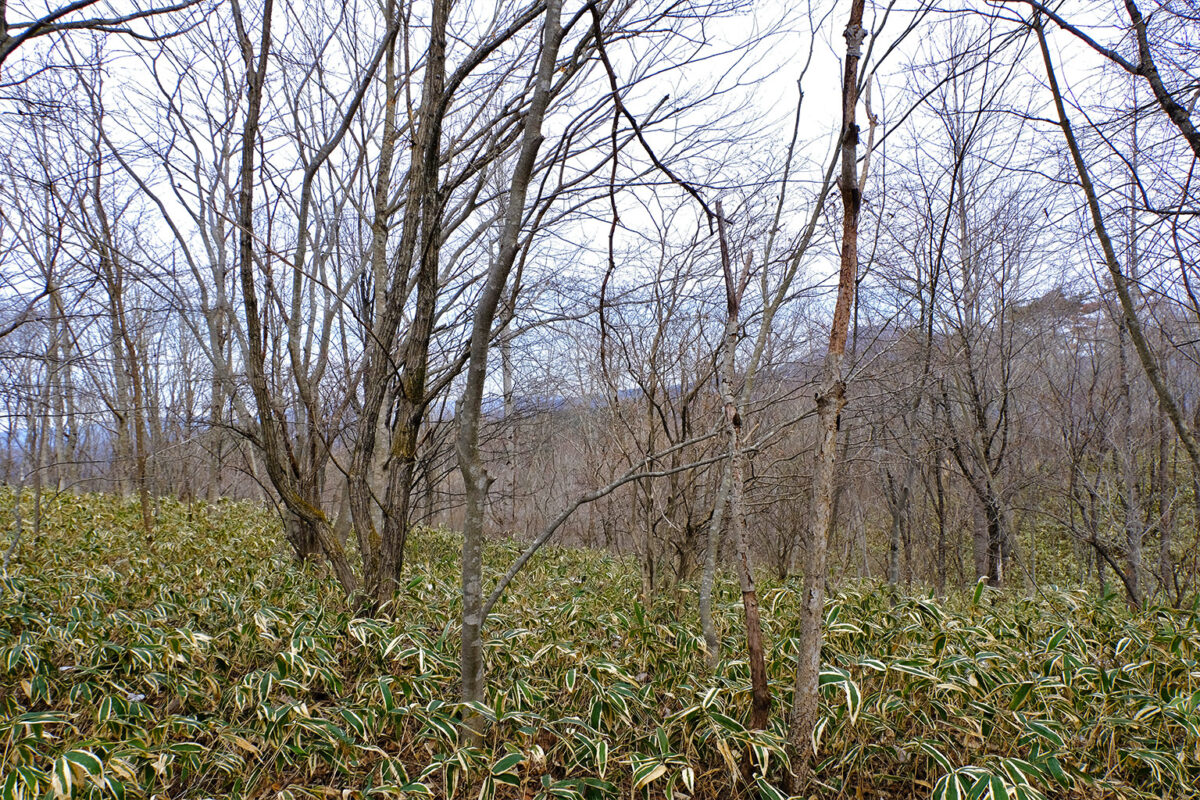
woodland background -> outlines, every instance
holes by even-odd
[[[635,558],[643,607],[696,587],[710,666],[720,657],[711,593],[726,565],[738,574],[755,693],[751,729],[765,728],[766,689],[755,575],[803,576],[798,682],[788,736],[794,762],[815,725],[825,589],[861,579],[945,596],[983,583],[1024,595],[1063,586],[1120,594],[1131,609],[1191,604],[1200,570],[1200,303],[1197,299],[1200,15],[1193,2],[888,4],[774,6],[733,0],[545,2],[199,2],[137,6],[83,1],[59,8],[7,2],[0,31],[0,480],[16,489],[5,570],[40,538],[43,506],[70,492],[136,496],[141,534],[153,554],[163,503],[253,499],[275,507],[293,556],[335,580],[351,609],[385,618],[405,583],[408,533],[426,527],[462,531],[461,698],[481,702],[486,686],[481,630],[505,590],[550,541]],[[485,582],[484,544],[508,536],[519,546]]]

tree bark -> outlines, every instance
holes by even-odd
[[[727,464],[722,467],[722,476],[708,528],[704,568],[699,591],[699,601],[702,630],[705,638],[707,659],[710,669],[715,670],[719,664],[720,654],[720,642],[712,612],[712,597],[723,526],[724,514],[732,483],[732,472]]]
[[[404,220],[396,260],[405,272],[414,259],[417,264],[415,305],[412,322],[402,344],[401,376],[395,399],[397,406],[385,464],[382,531],[376,529],[372,511],[371,472],[376,463],[376,439],[394,368],[392,348],[406,306],[407,290],[405,277],[397,275],[385,286],[376,283],[376,291],[384,298],[376,303],[364,377],[364,407],[350,472],[351,508],[360,542],[367,543],[365,582],[377,608],[390,599],[401,574],[412,505],[412,489],[416,479],[417,447],[427,402],[426,389],[429,349],[436,309],[442,213],[438,183],[443,119],[446,108],[446,33],[451,1],[437,0],[433,5],[422,95],[413,142]],[[385,117],[384,140],[375,193],[372,248],[373,269],[377,282],[385,276],[387,228],[391,161],[395,138],[395,95],[389,94]]]
[[[1129,591],[1128,600],[1133,607],[1140,608],[1143,602],[1143,553],[1144,524],[1140,482],[1138,476],[1137,444],[1133,408],[1133,379],[1130,371],[1127,324],[1118,316],[1119,395],[1118,399],[1121,430],[1117,449],[1124,499],[1124,522],[1126,545],[1126,568]],[[1139,155],[1137,117],[1134,113],[1131,122],[1131,151],[1129,161],[1131,182],[1127,216],[1126,245],[1126,270],[1133,285],[1138,286],[1137,212],[1136,186]],[[1136,83],[1131,98],[1135,106],[1137,102]]]
[[[259,49],[257,56],[245,28],[240,2],[233,0],[232,8],[247,75],[247,105],[241,140],[241,158],[237,212],[238,240],[238,265],[246,322],[247,354],[246,369],[258,413],[262,456],[271,482],[285,507],[311,528],[344,592],[350,597],[358,592],[358,580],[319,505],[319,498],[306,493],[292,469],[295,459],[288,456],[285,434],[272,398],[266,375],[266,333],[263,328],[255,281],[253,199],[255,176],[254,156],[260,121],[261,106],[271,39],[271,21],[274,0],[265,0]]]
[[[1140,607],[1142,603],[1142,565],[1143,517],[1137,468],[1137,460],[1127,339],[1127,329],[1122,320],[1118,320],[1119,378],[1119,410],[1120,440],[1115,446],[1121,481],[1124,506],[1124,529],[1126,544],[1126,572],[1130,593],[1128,600],[1134,608]]]
[[[843,205],[843,218],[838,291],[825,362],[822,386],[817,401],[820,438],[816,458],[813,493],[813,521],[810,528],[803,594],[800,609],[800,639],[798,648],[796,681],[788,733],[788,753],[796,776],[793,786],[806,787],[810,781],[814,749],[813,736],[819,716],[819,678],[823,640],[823,615],[829,534],[833,523],[832,516],[837,465],[838,432],[841,412],[846,403],[843,365],[858,268],[857,243],[861,191],[856,174],[856,155],[860,132],[856,120],[858,68],[865,31],[861,28],[865,0],[853,0],[849,21],[844,33],[847,45],[842,88],[841,173],[839,184]]]
[[[1159,541],[1158,576],[1165,597],[1170,600],[1174,568],[1171,546],[1174,522],[1171,501],[1168,497],[1169,487],[1174,484],[1170,472],[1170,452],[1169,422],[1161,411],[1161,406],[1155,415],[1158,453],[1157,468],[1155,475],[1155,499],[1157,504]]]
[[[729,474],[729,518],[734,545],[736,566],[742,595],[747,641],[747,654],[751,671],[752,699],[751,729],[763,729],[767,725],[771,703],[764,656],[760,616],[748,537],[744,499],[745,479],[745,457],[743,441],[743,418],[734,388],[736,351],[740,324],[741,301],[748,276],[745,272],[739,280],[735,280],[727,239],[722,205],[719,201],[715,204],[721,260],[725,284],[727,307],[721,380],[728,444],[728,459],[726,467]]]
[[[482,575],[483,528],[487,492],[490,481],[479,454],[479,431],[482,414],[481,410],[492,327],[500,300],[518,253],[520,233],[529,186],[542,140],[542,124],[551,96],[554,71],[561,35],[561,0],[547,0],[542,45],[529,111],[525,116],[519,154],[511,178],[497,258],[489,266],[472,323],[466,380],[457,415],[459,427],[456,446],[460,471],[466,492],[466,506],[464,514],[462,564],[461,697],[463,701],[483,702],[485,688],[485,666],[482,640],[483,612]],[[477,714],[468,714],[464,720],[464,733],[476,744],[482,740],[483,721]]]

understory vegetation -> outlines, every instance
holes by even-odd
[[[674,798],[781,797],[785,720],[795,662],[798,583],[763,581],[761,596],[773,706],[769,730],[747,731],[751,695],[747,662],[724,659],[715,673],[706,666],[693,586],[683,583],[645,609],[638,602],[637,562],[583,549],[546,549],[488,619],[485,651],[492,677],[484,706],[466,709],[458,702],[459,536],[443,531],[414,532],[405,587],[377,618],[355,618],[331,577],[294,561],[273,512],[252,504],[158,502],[154,540],[145,540],[138,503],[109,496],[60,494],[43,498],[39,533],[26,535],[0,586],[0,772],[3,797],[243,797]],[[940,600],[917,593],[905,597],[875,584],[836,585],[827,600],[822,705],[816,773],[821,798],[1196,798],[1200,774],[1200,626],[1196,608],[1131,611],[1120,597],[1044,588],[1027,597],[985,588]],[[737,582],[721,580],[715,610],[726,638],[743,631]],[[491,721],[482,748],[460,739],[459,718],[470,710]],[[515,543],[493,542],[484,557],[493,581],[518,551]],[[0,499],[6,516],[14,505],[11,490]],[[724,653],[745,652],[731,638]]]

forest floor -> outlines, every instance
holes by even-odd
[[[355,618],[322,570],[292,561],[271,512],[245,503],[188,504],[160,500],[152,545],[146,541],[136,503],[111,497],[62,495],[44,500],[39,536],[27,532],[7,575],[0,576],[0,797],[323,798],[407,797],[514,798],[778,798],[784,759],[782,740],[794,671],[797,583],[762,581],[761,599],[774,701],[770,731],[748,731],[749,675],[742,653],[740,598],[732,581],[720,581],[717,615],[724,638],[723,659],[715,673],[706,666],[692,585],[665,591],[649,610],[640,605],[637,564],[605,553],[548,548],[519,577],[486,625],[489,691],[483,714],[492,721],[483,747],[466,747],[458,737],[458,538],[450,532],[421,531],[411,539],[407,579],[394,607],[376,619]],[[1046,588],[1025,599],[1014,592],[965,591],[944,601],[858,583],[839,587],[828,601],[824,719],[819,732],[819,798],[1200,798],[1200,613],[1159,609],[1132,614],[1119,599]],[[516,544],[497,541],[485,555],[493,577],[515,556]],[[0,490],[0,525],[11,531],[12,491]],[[754,764],[756,779],[743,781],[743,762]]]

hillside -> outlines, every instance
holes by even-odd
[[[521,575],[487,623],[490,680],[486,716],[493,720],[483,748],[463,747],[456,732],[460,538],[439,530],[417,533],[409,549],[408,582],[392,609],[377,619],[353,618],[332,579],[294,563],[272,512],[247,504],[190,505],[160,501],[153,544],[145,543],[138,504],[107,496],[62,494],[46,502],[41,535],[26,537],[0,589],[0,797],[246,797],[673,798],[779,797],[785,710],[792,690],[797,584],[763,581],[761,595],[773,693],[772,731],[748,732],[749,676],[739,653],[740,597],[732,580],[721,582],[718,608],[728,656],[714,675],[705,667],[694,587],[682,585],[647,610],[638,605],[638,565],[598,552],[551,548]],[[827,603],[826,717],[819,729],[819,777],[827,798],[1200,798],[1200,619],[1195,611],[1152,609],[1133,616],[1119,598],[1047,589],[1031,599],[985,589],[939,602],[928,596],[893,596],[878,585],[835,586]],[[515,555],[515,545],[494,543],[484,561],[497,569]],[[10,530],[11,491],[0,495],[0,524]],[[744,765],[767,774],[749,786],[741,779]]]

